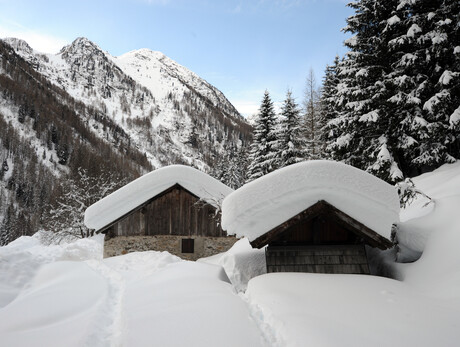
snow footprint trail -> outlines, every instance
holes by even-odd
[[[279,328],[275,329],[270,323],[270,319],[266,320],[266,312],[259,307],[259,305],[252,303],[248,295],[244,293],[240,293],[239,296],[242,301],[246,304],[250,317],[257,327],[259,329],[261,338],[264,342],[264,346],[277,347],[282,347],[286,345],[278,332]]]
[[[113,347],[122,346],[123,320],[123,305],[125,289],[125,281],[123,276],[118,272],[100,261],[91,260],[86,262],[88,266],[106,280],[107,286],[107,295],[101,301],[94,319],[94,331],[87,337],[85,346],[91,347],[95,346],[108,347]]]

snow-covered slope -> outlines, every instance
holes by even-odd
[[[249,134],[249,126],[220,91],[192,72],[160,53],[145,49],[130,52],[118,57],[113,57],[86,38],[78,38],[55,55],[36,52],[24,41],[12,38],[3,40],[8,43],[39,72],[56,85],[63,88],[73,97],[109,116],[129,135],[137,148],[146,154],[154,167],[175,163],[186,163],[206,170],[217,155],[223,153],[224,146],[231,145],[241,146],[241,140],[246,141]]]
[[[446,164],[434,171],[414,178],[414,185],[433,200],[430,204],[425,197],[420,196],[404,210],[401,216],[403,222],[399,224],[396,238],[399,244],[400,250],[399,258],[404,262],[414,251],[419,253],[420,259],[410,264],[400,264],[399,269],[405,281],[424,287],[427,291],[432,292],[442,293],[448,297],[456,297],[456,293],[460,293],[460,252],[459,248],[460,242],[460,216],[458,212],[460,207],[460,162],[450,164]]]
[[[118,57],[113,60],[124,72],[142,85],[148,88],[156,98],[165,98],[169,92],[175,92],[180,95],[194,91],[212,102],[214,107],[221,108],[230,115],[234,117],[238,117],[238,111],[234,108],[220,91],[191,71],[169,58],[159,51],[153,51],[145,48],[126,53]]]
[[[456,346],[460,335],[460,299],[458,293],[455,301],[448,302],[429,295],[402,282],[380,277],[361,275],[336,275],[314,274],[274,273],[253,278],[249,283],[246,293],[255,317],[259,317],[259,323],[273,346],[313,346],[332,347],[341,346],[348,347],[363,346],[400,347],[415,346],[420,347],[443,346]]]

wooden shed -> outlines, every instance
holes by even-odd
[[[190,167],[179,165],[174,165],[157,170],[134,181],[88,208],[85,214],[85,224],[98,232],[106,234],[105,252],[107,256],[126,252],[150,249],[169,252],[190,259],[211,255],[220,251],[224,251],[234,243],[235,237],[227,238],[226,232],[222,230],[220,221],[219,202],[233,190],[204,173]]]
[[[267,272],[297,272],[359,274],[370,274],[370,269],[366,252],[367,246],[385,249],[392,247],[392,243],[389,239],[392,225],[399,217],[399,198],[394,187],[374,176],[361,170],[341,163],[329,161],[308,161],[282,168],[249,183],[230,194],[224,199],[222,220],[223,228],[230,234],[247,237],[252,246],[256,248],[266,247]]]

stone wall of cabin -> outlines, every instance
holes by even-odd
[[[200,258],[211,256],[229,250],[238,239],[234,237],[209,237],[193,236],[190,238],[194,239],[194,253],[182,253],[182,240],[185,236],[165,235],[155,235],[153,236],[119,236],[111,238],[107,238],[104,245],[104,257],[116,256],[132,252],[153,250],[158,251],[166,251],[187,260],[196,260]]]

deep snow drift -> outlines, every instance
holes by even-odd
[[[208,175],[198,170],[188,166],[178,165],[172,165],[166,167],[160,168],[140,177],[92,205],[85,211],[85,224],[88,228],[97,230],[124,215],[148,200],[176,184],[180,185],[203,200],[212,205],[216,206],[218,202],[224,199],[233,190],[219,181]]]
[[[60,245],[43,246],[40,242],[40,234],[38,233],[31,237],[22,237],[17,239],[6,246],[0,248],[0,308],[4,307],[14,299],[34,277],[39,268],[43,265],[58,261],[67,261],[102,260],[103,248],[103,235],[98,235],[90,239],[84,239],[71,243],[67,243]]]
[[[356,168],[341,163],[321,160],[303,162],[277,170],[245,185],[229,195],[224,200],[222,208],[222,226],[227,233],[239,236],[245,236],[251,241],[311,206],[320,200],[325,200],[350,216],[390,240],[391,225],[399,220],[399,199],[394,187],[370,174]]]
[[[250,244],[247,238],[243,238],[238,241],[226,252],[209,257],[200,259],[197,261],[222,266],[234,287],[237,292],[244,292],[250,279],[263,274],[266,273],[265,249],[253,249]]]

